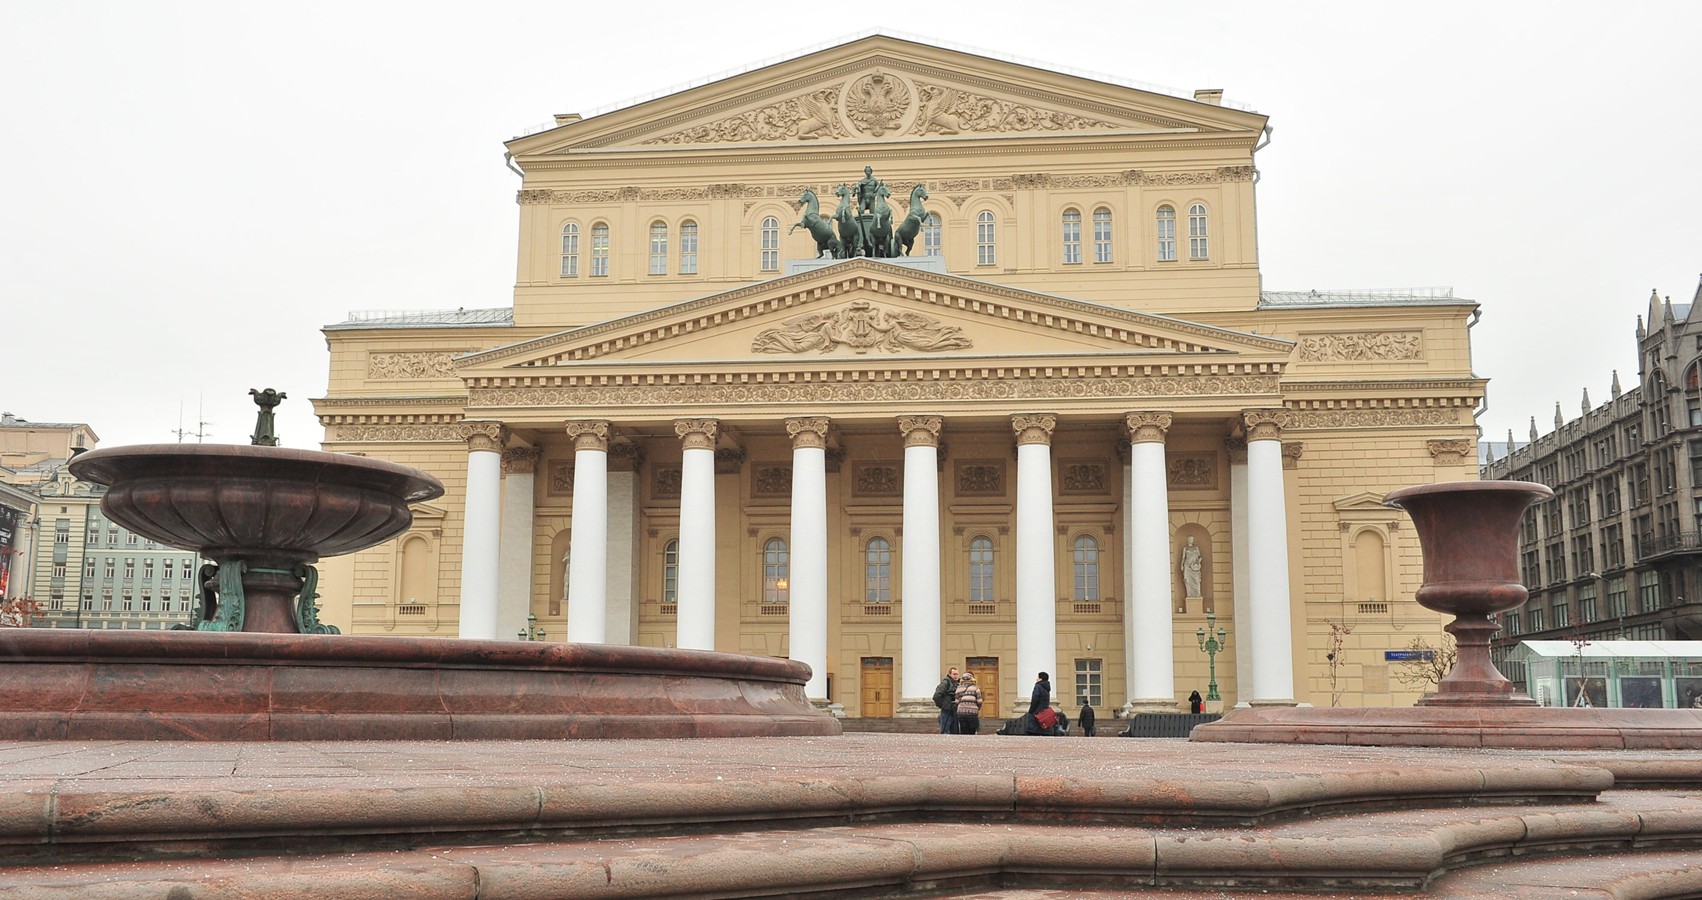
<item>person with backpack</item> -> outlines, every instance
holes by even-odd
[[[957,733],[971,735],[978,734],[979,726],[979,712],[985,700],[972,672],[964,672],[956,689],[955,702]]]
[[[959,669],[953,665],[933,693],[933,701],[939,710],[939,726],[941,734],[951,734],[957,732],[956,713],[957,704],[956,697],[959,681]]]

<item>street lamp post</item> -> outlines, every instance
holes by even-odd
[[[1215,674],[1215,657],[1218,652],[1226,647],[1226,629],[1216,626],[1214,634],[1215,613],[1206,613],[1206,627],[1197,630],[1196,635],[1200,649],[1208,655],[1210,679],[1208,685],[1208,691],[1205,702],[1221,702]]]
[[[517,633],[518,639],[522,641],[543,641],[547,640],[545,632],[537,626],[537,618],[535,614],[529,613],[527,617],[527,623],[525,629]]]

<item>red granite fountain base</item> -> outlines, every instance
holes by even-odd
[[[809,668],[793,661],[719,653],[610,645],[512,642],[431,638],[234,633],[0,629],[0,740],[194,739],[240,741],[645,738],[838,735],[838,721],[812,708],[803,691]]]
[[[1474,706],[1423,706],[1403,708],[1339,708],[1261,707],[1233,710],[1218,721],[1198,726],[1190,733],[1190,740],[1222,742],[1523,749],[1702,749],[1702,710],[1603,708],[1584,709],[1505,705]]]

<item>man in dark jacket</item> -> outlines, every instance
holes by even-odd
[[[1085,737],[1095,737],[1095,712],[1084,698],[1078,717],[1078,722]]]
[[[936,688],[933,699],[940,711],[939,724],[941,734],[952,734],[957,732],[956,699],[956,691],[959,681],[959,669],[954,666],[949,669],[947,674]]]
[[[1031,702],[1027,715],[1035,715],[1041,710],[1047,708],[1050,704],[1051,687],[1048,673],[1043,671],[1039,673],[1031,695]]]

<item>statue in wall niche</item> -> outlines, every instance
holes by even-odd
[[[1186,599],[1202,599],[1202,571],[1203,553],[1197,545],[1194,537],[1190,535],[1180,553],[1180,567],[1183,579]]]

